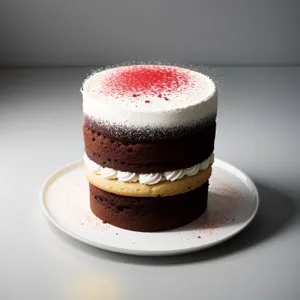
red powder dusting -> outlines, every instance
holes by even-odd
[[[200,233],[203,238],[203,234],[211,236],[218,234],[219,228],[236,221],[236,211],[238,203],[243,199],[242,194],[232,186],[215,180],[210,186],[210,194],[214,197],[219,200],[219,202],[226,205],[219,205],[213,206],[207,210],[205,214],[200,218],[194,229],[197,236],[199,239]]]
[[[145,103],[150,103],[150,101],[149,100],[145,100]]]
[[[120,68],[108,75],[105,80],[102,87],[102,92],[106,94],[114,94],[125,95],[129,93],[134,97],[142,95],[158,95],[158,97],[162,97],[162,93],[170,92],[171,93],[177,91],[186,89],[191,80],[188,74],[180,69],[170,66],[144,66],[135,66]]]

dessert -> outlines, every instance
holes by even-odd
[[[209,179],[212,170],[217,108],[217,93],[216,86],[210,78],[196,71],[174,66],[150,65],[134,65],[108,69],[97,72],[85,80],[82,88],[84,121],[83,128],[85,148],[84,160],[86,167],[86,174],[90,190],[90,206],[93,213],[104,221],[121,228],[138,231],[158,231],[170,229],[189,223],[201,215],[206,210]]]

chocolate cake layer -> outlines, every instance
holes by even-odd
[[[106,192],[97,188],[90,184],[90,206],[93,213],[102,220],[115,226],[126,229],[137,231],[150,232],[167,230],[185,225],[199,217],[205,210],[207,206],[208,182],[196,190],[183,194],[167,197],[146,198],[130,197],[122,196]]]
[[[213,153],[216,128],[215,122],[200,129],[191,136],[183,137],[179,139],[172,139],[163,141],[147,142],[122,142],[109,138],[89,127],[89,124],[85,123],[83,127],[85,147],[86,153],[89,158],[104,167],[112,168],[116,170],[140,173],[151,173],[169,171],[190,167],[205,160]]]
[[[97,122],[86,116],[84,116],[84,122],[88,128],[100,133],[105,136],[111,139],[120,141],[125,142],[149,142],[162,141],[164,140],[169,141],[175,139],[180,139],[184,137],[189,137],[197,135],[204,128],[212,126],[215,126],[216,114],[210,115],[205,119],[202,119],[199,123],[188,126],[183,126],[173,127],[169,129],[163,128],[155,128],[145,127],[141,128],[121,126],[109,125],[101,122]]]

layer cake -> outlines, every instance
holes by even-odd
[[[214,159],[214,146],[216,127],[217,103],[217,90],[213,81],[203,74],[192,70],[173,66],[151,65],[133,65],[107,69],[95,73],[86,79],[82,88],[84,121],[83,129],[85,148],[84,160],[86,167],[86,176],[89,182],[90,192],[90,206],[93,213],[105,222],[126,229],[138,231],[156,231],[167,230],[187,224],[201,215],[206,210],[209,179]]]

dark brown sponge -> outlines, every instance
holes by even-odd
[[[93,213],[103,221],[124,229],[145,232],[150,232],[168,230],[185,225],[198,218],[205,210],[207,206],[208,186],[208,182],[197,189],[190,192],[178,195],[166,197],[134,197],[122,196],[106,192],[90,184],[90,206]]]
[[[84,122],[88,127],[96,132],[99,132],[105,136],[112,139],[124,142],[146,142],[169,141],[174,139],[178,139],[186,137],[190,137],[195,135],[205,127],[209,126],[215,123],[216,119],[216,114],[210,114],[205,119],[199,120],[199,122],[184,126],[177,126],[169,128],[157,127],[142,127],[122,126],[113,124],[109,124],[94,120],[88,116],[84,116]]]
[[[214,150],[214,144],[216,129],[216,124],[215,122],[198,130],[194,135],[175,139],[151,142],[123,142],[109,138],[91,128],[84,124],[83,129],[85,146],[85,150],[89,158],[104,167],[107,167],[122,171],[141,173],[150,173],[170,171],[189,167],[201,162],[209,157]]]

